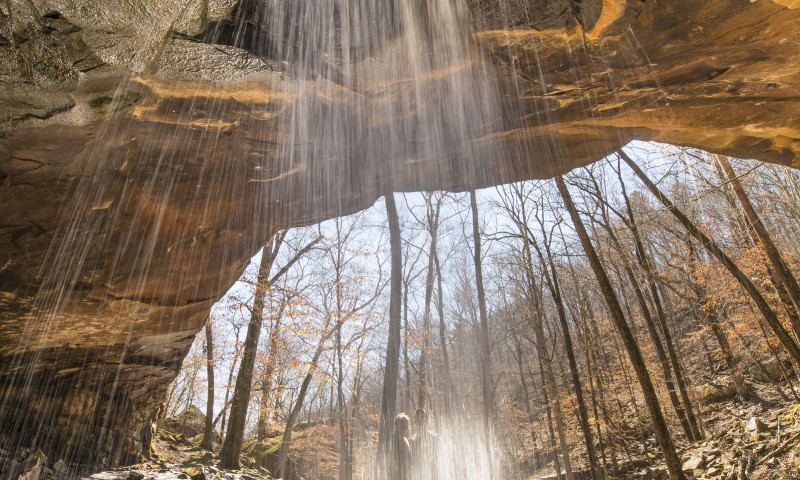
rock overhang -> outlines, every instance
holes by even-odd
[[[130,10],[104,3],[35,1],[31,9],[14,3],[0,20],[0,54],[4,59],[0,152],[4,219],[0,237],[0,355],[7,398],[43,406],[30,419],[45,422],[59,410],[92,432],[91,416],[110,401],[121,407],[116,429],[136,433],[176,370],[214,301],[236,280],[249,259],[274,229],[310,223],[364,208],[389,191],[440,189],[463,190],[518,180],[553,176],[601,158],[635,138],[685,145],[800,167],[800,38],[798,9],[791,2],[675,1],[543,2],[544,20],[522,13],[504,25],[495,4],[468,2],[473,11],[472,53],[464,63],[428,73],[412,82],[373,77],[367,82],[339,82],[335,74],[320,79],[296,77],[289,65],[233,45],[210,43],[202,37],[212,25],[234,22],[239,4],[233,1],[174,1],[155,4],[141,0]],[[405,100],[404,89],[419,88],[445,95],[453,77],[474,69],[491,71],[492,91],[498,92],[498,118],[488,119],[480,137],[455,139],[429,154],[424,139],[398,153],[379,143],[424,118],[426,104],[397,113],[393,106]],[[283,126],[302,109],[312,109],[321,118],[336,119],[339,129],[290,130]],[[23,388],[25,376],[59,379],[50,391]],[[344,125],[368,125],[373,132],[361,136]],[[106,390],[113,378],[126,380],[120,390]],[[76,384],[96,393],[75,391]]]

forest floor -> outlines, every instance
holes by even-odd
[[[20,471],[10,472],[4,469],[3,454],[0,450],[0,480],[272,480],[266,471],[248,468],[246,458],[242,469],[234,471],[219,468],[217,454],[202,449],[195,443],[181,435],[159,429],[153,440],[152,451],[152,459],[139,464],[100,471],[81,465],[65,465],[62,461],[51,462],[38,450],[31,453],[26,451],[17,454]],[[219,446],[215,445],[215,451],[219,451]]]
[[[746,402],[731,400],[704,405],[700,412],[706,439],[685,446],[679,450],[683,462],[683,471],[690,477],[713,480],[759,480],[796,479],[800,477],[800,404],[795,401],[782,401],[771,387],[750,383],[754,395]],[[650,470],[666,472],[663,463]]]
[[[180,435],[176,435],[159,429],[153,441],[153,455],[155,459],[138,464],[84,476],[72,477],[72,479],[91,480],[267,480],[272,478],[264,471],[259,471],[245,466],[241,469],[236,471],[222,469],[217,466],[218,459],[216,454],[202,449],[190,440],[186,440]],[[40,480],[47,480],[43,476]]]
[[[700,404],[699,412],[705,436],[704,440],[690,444],[678,441],[679,451],[687,478],[715,480],[777,480],[800,479],[800,402],[782,400],[772,387],[751,381],[753,395],[745,402],[733,397]],[[69,470],[58,472],[60,466],[43,461],[40,474],[30,480],[265,480],[272,478],[264,471],[247,467],[249,458],[243,455],[245,468],[237,471],[219,469],[217,454],[200,449],[196,444],[200,437],[191,438],[159,429],[153,441],[153,460],[121,468],[97,472]],[[665,465],[657,460],[656,450],[651,438],[647,442],[649,453],[640,448],[629,456],[618,455],[618,468],[626,472],[614,478],[627,479],[659,480],[667,478]],[[536,471],[529,479],[551,480],[556,478],[552,469]],[[32,458],[36,456],[35,452],[28,455]]]
[[[702,420],[701,426],[706,439],[694,443],[678,442],[678,452],[683,461],[683,469],[688,479],[709,480],[777,480],[800,479],[800,403],[782,400],[778,393],[770,385],[749,381],[748,385],[752,390],[752,395],[744,402],[730,392],[719,399],[711,395],[711,401],[699,402],[699,415]],[[611,478],[629,479],[660,480],[668,478],[666,466],[654,452],[655,444],[651,436],[646,442],[649,452],[637,445],[633,446],[634,453],[629,456],[619,454],[618,469],[625,472]],[[528,480],[557,480],[553,467],[534,472]],[[716,386],[725,383],[717,381]]]

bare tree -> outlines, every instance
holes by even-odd
[[[311,359],[308,363],[309,367],[304,377],[293,406],[286,420],[284,431],[278,453],[278,457],[277,466],[275,474],[275,478],[284,478],[286,471],[289,450],[291,446],[294,426],[303,407],[308,390],[314,375],[317,369],[318,362],[325,348],[326,343],[334,333],[335,329],[330,328],[331,317],[326,315],[326,319],[322,328],[322,333],[313,355]]]
[[[750,279],[716,243],[697,228],[691,220],[667,198],[626,153],[620,150],[619,153],[621,157],[651,192],[679,221],[689,233],[693,235],[735,278],[754,301],[757,307],[773,331],[795,362],[800,362],[800,347],[785,329],[767,301]]]
[[[378,448],[378,467],[382,468],[385,458],[385,449],[393,426],[397,397],[397,388],[399,369],[399,360],[401,336],[401,315],[402,251],[400,225],[393,194],[387,194],[385,199],[390,236],[391,266],[389,322],[389,334],[386,352],[386,363],[384,374],[381,402]]]
[[[721,155],[714,156],[722,168],[740,204],[749,225],[755,234],[771,266],[771,272],[776,278],[779,283],[776,288],[785,290],[792,302],[795,312],[800,311],[800,286],[788,266],[751,202],[735,171],[726,157]],[[800,327],[797,323],[797,315],[789,316],[793,321],[793,327],[796,333],[800,332]]]
[[[205,329],[207,364],[207,399],[205,421],[203,436],[200,447],[212,451],[213,427],[214,386],[214,362],[211,320],[211,316],[206,320]]]
[[[251,312],[251,317],[244,344],[243,355],[236,382],[231,409],[231,415],[220,458],[220,464],[223,468],[238,469],[247,413],[249,405],[253,373],[265,306],[265,297],[269,288],[322,238],[316,238],[300,249],[296,253],[275,275],[269,278],[269,273],[287,234],[285,229],[271,237],[263,249],[256,284],[256,289]]]
[[[485,442],[491,456],[491,436],[493,423],[494,407],[490,364],[491,358],[490,354],[488,317],[486,305],[486,298],[483,281],[481,246],[481,235],[479,225],[477,201],[475,192],[473,189],[470,193],[470,201],[472,216],[472,229],[474,250],[473,254],[480,320],[481,383],[482,387],[483,415]]]
[[[562,177],[558,176],[556,180],[556,184],[578,234],[584,250],[588,258],[599,284],[613,321],[621,337],[639,381],[652,422],[653,421],[656,438],[662,449],[671,480],[684,480],[685,476],[682,470],[682,464],[678,456],[651,379],[638,345],[627,323],[612,285],[596,253]]]
[[[631,219],[617,210],[605,199],[599,183],[592,172],[587,169],[586,174],[589,180],[579,187],[596,201],[599,213],[592,216],[592,221],[604,229],[612,247],[619,253],[623,260],[621,264],[640,308],[649,335],[658,357],[670,401],[687,438],[691,441],[695,441],[695,431],[690,423],[686,410],[678,396],[673,370],[678,363],[673,348],[673,355],[668,357],[667,352],[655,322],[653,313],[630,263],[626,249],[616,233],[609,216],[608,210],[614,211],[625,224],[632,228],[635,237],[638,231],[633,226]],[[637,257],[643,253],[640,243],[636,250]],[[638,258],[641,266],[643,256]],[[665,323],[661,318],[662,327]]]

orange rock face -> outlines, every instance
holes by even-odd
[[[0,234],[0,377],[5,392],[0,419],[9,431],[47,422],[53,445],[76,457],[98,455],[114,463],[135,457],[141,428],[180,364],[210,308],[232,284],[269,234],[279,228],[310,223],[365,208],[386,192],[434,189],[462,190],[524,179],[550,177],[601,158],[633,140],[653,140],[800,167],[800,8],[792,1],[602,0],[584,8],[581,21],[562,16],[523,18],[504,29],[491,2],[467,2],[476,14],[468,56],[441,68],[402,75],[371,75],[369,60],[358,64],[366,73],[356,78],[297,79],[247,50],[190,41],[166,32],[197,36],[208,25],[164,20],[168,7],[123,22],[104,6],[93,6],[87,18],[72,3],[37,2],[38,15],[17,12],[0,18],[0,55],[8,88],[0,96],[0,170],[3,219]],[[464,92],[491,92],[491,104],[449,113]],[[64,428],[86,432],[101,450],[63,444]],[[229,15],[236,2],[211,2],[211,17]],[[110,404],[114,412],[100,428],[95,420]],[[453,125],[466,115],[470,124]],[[306,125],[296,119],[320,119]]]

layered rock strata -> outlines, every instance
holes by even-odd
[[[49,457],[117,463],[137,458],[157,405],[214,302],[222,296],[272,231],[363,209],[387,192],[432,189],[462,190],[524,179],[550,177],[601,158],[633,140],[653,140],[800,167],[800,5],[795,1],[682,0],[510,1],[468,0],[473,22],[470,56],[461,63],[406,79],[376,75],[360,83],[337,78],[338,61],[328,62],[324,77],[298,76],[289,59],[274,59],[230,36],[254,2],[184,0],[116,2],[30,0],[0,4],[0,206],[0,419],[5,434],[42,447]],[[495,93],[494,118],[478,119],[480,136],[444,138],[433,152],[425,149],[427,133],[414,130],[420,119],[435,117],[436,104],[413,104],[412,90],[427,92],[428,98],[449,98],[454,80],[475,71],[485,74],[469,76],[475,87]],[[364,50],[355,68],[367,70],[391,59],[390,53]],[[380,140],[398,138],[398,129],[410,132],[409,146],[387,148]],[[336,120],[293,129],[293,119],[310,117]]]

